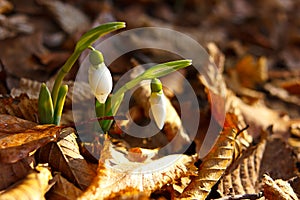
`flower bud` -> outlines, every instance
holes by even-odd
[[[103,59],[102,53],[96,50],[92,50],[89,56],[89,60],[91,64],[88,71],[89,84],[93,93],[97,99],[100,103],[105,103],[106,100],[112,89],[112,85],[113,83],[111,74],[109,70],[106,66]]]
[[[151,81],[151,87],[150,106],[151,106],[150,109],[152,113],[154,120],[156,124],[160,130],[163,128],[166,117],[166,100],[162,90],[162,85],[158,78],[157,80],[156,78]]]

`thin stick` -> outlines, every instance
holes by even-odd
[[[263,197],[263,192],[258,192],[260,193],[252,194],[243,194],[231,196],[227,196],[220,198],[214,200],[239,200],[246,199],[255,200],[260,198]]]

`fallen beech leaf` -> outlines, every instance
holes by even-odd
[[[232,117],[229,113],[226,116],[224,127],[212,149],[210,151],[203,159],[201,164],[198,170],[198,176],[195,177],[185,189],[179,198],[186,199],[205,199],[211,190],[211,189],[223,175],[228,166],[230,165],[233,159],[235,142],[238,130],[234,128],[238,125],[233,125]]]
[[[85,14],[80,10],[70,4],[61,2],[59,1],[51,1],[39,0],[38,3],[46,7],[50,13],[54,16],[54,18],[59,24],[63,30],[69,34],[73,34],[77,31],[82,31],[88,27],[90,23],[89,20]]]
[[[273,136],[268,137],[267,145],[262,159],[262,163],[260,167],[260,177],[262,177],[264,173],[268,173],[272,178],[277,179],[282,179],[287,180],[292,178],[296,176],[298,171],[296,166],[297,160],[296,156],[293,150],[284,139],[275,135]],[[276,165],[274,165],[274,162],[276,162]]]
[[[252,88],[254,89],[257,85],[262,83],[266,81],[268,77],[267,68],[267,60],[265,57],[261,57],[256,61],[253,56],[249,55],[248,55],[244,57],[236,64],[235,69],[237,74],[238,74],[239,81],[243,87]]]
[[[29,157],[27,157],[14,163],[0,163],[0,190],[6,189],[7,187],[20,180],[24,178],[30,171],[30,170],[34,168],[35,160],[33,156]]]
[[[75,84],[74,81],[64,81],[63,84],[66,84],[70,88],[66,98],[66,103],[70,105],[71,99],[73,104],[74,103],[81,103],[86,100],[94,97],[91,91],[90,90],[89,84],[85,82],[81,82],[77,81]],[[42,83],[37,81],[31,80],[32,79],[21,78],[19,85],[17,88],[13,88],[10,94],[14,97],[21,95],[22,93],[26,93],[29,97],[31,99],[38,99],[39,93],[40,88]],[[48,81],[46,84],[48,88],[52,88],[54,83],[54,81]]]
[[[249,194],[254,193],[260,191],[259,182],[261,168],[260,168],[267,141],[264,135],[258,145],[249,147],[246,151],[244,151],[238,159],[226,170],[225,175],[220,181],[220,183],[218,186],[218,190],[221,196],[234,195],[245,194],[245,193]]]
[[[0,114],[0,138],[2,135],[9,134],[10,134],[22,132],[28,129],[32,128],[37,125],[36,123],[22,119],[10,115]]]
[[[0,24],[1,24],[0,31],[0,40],[2,40],[16,36],[17,34],[24,33],[26,34],[31,33],[34,31],[34,27],[29,21],[26,15],[17,14],[7,17],[4,15],[0,14]],[[6,9],[12,9],[12,5],[11,4],[11,8],[9,8],[9,4]],[[1,14],[1,10],[5,8],[2,7],[2,9],[0,6],[0,12]]]
[[[33,171],[26,176],[23,180],[4,191],[4,192],[0,193],[0,199],[20,199],[20,198],[24,199],[33,200],[40,199],[44,199],[44,196],[50,187],[48,183],[51,178],[52,180],[52,176],[50,171],[47,167],[40,165],[38,165],[35,169],[35,171]]]
[[[266,199],[275,200],[298,200],[298,198],[296,194],[294,192],[292,188],[289,183],[281,179],[278,179],[274,181],[272,178],[267,175],[264,175],[262,180],[263,184],[264,195]]]
[[[270,93],[273,96],[278,98],[282,101],[288,103],[294,104],[300,106],[300,97],[293,94],[291,94],[286,90],[278,86],[275,84],[268,83],[264,85],[264,89]]]
[[[70,128],[67,128],[62,130],[60,137],[58,141],[54,143],[50,143],[40,149],[38,156],[40,162],[49,163],[49,164],[53,170],[60,171],[70,182],[75,183],[82,189],[87,188],[90,184],[95,175],[95,173],[79,152],[79,147],[76,140],[77,137],[74,132],[74,129]]]
[[[192,167],[193,158],[189,156],[177,154],[166,156],[156,160],[149,160],[143,163],[137,162],[132,162],[125,157],[127,156],[120,152],[115,150],[111,142],[107,139],[104,144],[104,147],[101,154],[97,171],[97,175],[92,183],[79,199],[104,199],[113,197],[133,191],[136,192],[142,192],[148,194],[160,188],[165,184],[174,182],[177,179],[189,173],[189,168]]]
[[[58,173],[53,177],[53,180],[55,180],[55,184],[54,185],[48,193],[47,191],[47,199],[50,200],[58,200],[56,199],[65,200],[73,200],[80,196],[82,193],[82,191],[73,184],[67,180],[62,176]]]
[[[58,126],[52,125],[37,125],[37,126],[15,134],[6,134],[1,136],[0,141],[0,162],[7,163],[13,163],[28,156],[36,150],[41,147],[52,141],[56,141],[60,132],[62,128]]]
[[[25,94],[21,94],[20,96],[14,98],[10,97],[6,97],[0,98],[0,114],[8,114],[14,116],[31,121],[36,122],[37,122],[37,108],[38,110],[37,104],[37,100],[33,100],[28,98],[29,97]]]
[[[284,134],[288,133],[288,130],[290,125],[288,116],[283,116],[277,111],[271,109],[267,107],[264,103],[260,101],[252,105],[249,105],[245,103],[240,99],[234,95],[230,95],[232,96],[228,97],[227,101],[231,101],[236,107],[238,107],[245,121],[249,126],[248,132],[254,137],[252,138],[257,138],[258,136],[257,134],[262,130],[266,130],[269,126],[273,125],[273,130],[275,134]]]
[[[1,0],[0,3],[0,14],[9,13],[11,10],[12,12],[13,6],[13,4],[9,1],[5,0]]]
[[[207,94],[210,105],[210,111],[209,116],[204,116],[212,119],[206,123],[201,125],[207,126],[206,128],[202,128],[198,130],[198,134],[194,140],[197,146],[196,149],[199,154],[201,158],[206,155],[210,150],[214,144],[216,140],[223,125],[225,117],[225,98],[227,94],[227,89],[223,78],[222,73],[224,66],[224,56],[214,43],[210,43],[206,46],[209,52],[209,60],[205,64],[204,71],[197,76],[199,82],[205,86],[205,91]],[[207,134],[208,125],[208,124],[215,123],[217,124],[212,127],[216,127],[214,129]],[[217,123],[220,126],[218,128]],[[215,122],[210,121],[215,120]],[[202,131],[205,130],[205,132]]]

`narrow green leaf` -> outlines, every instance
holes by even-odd
[[[184,68],[191,65],[193,61],[189,60],[177,60],[179,61],[175,61],[159,64],[145,71],[142,75],[143,79],[149,79],[158,78],[166,75],[177,70]]]
[[[125,27],[125,23],[123,22],[113,22],[109,23],[103,24],[90,30],[83,35],[79,40],[76,45],[74,52],[72,54],[66,62],[59,71],[52,90],[52,98],[54,103],[54,107],[56,107],[57,98],[58,94],[58,91],[65,76],[70,70],[82,52],[87,48],[100,37],[111,32]]]
[[[66,85],[62,85],[59,90],[58,95],[57,101],[54,113],[54,121],[53,119],[54,124],[59,125],[63,109],[65,101],[66,96],[68,91],[68,86]]]
[[[123,22],[109,22],[111,23],[107,23],[94,28],[85,33],[80,39],[77,43],[76,48],[75,46],[75,51],[81,51],[87,48],[96,40],[100,37],[106,34],[111,32],[125,27],[125,23]]]
[[[53,122],[53,116],[54,112],[52,100],[50,92],[45,83],[42,83],[40,90],[38,101],[38,111],[39,123],[42,124],[52,124]]]

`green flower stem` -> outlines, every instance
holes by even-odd
[[[59,71],[54,84],[51,95],[52,96],[52,100],[54,104],[53,107],[55,108],[57,104],[57,98],[59,90],[60,87],[63,80],[66,75],[71,69],[74,64],[82,52],[78,52],[74,51],[72,55],[70,56],[66,62]]]
[[[191,60],[177,60],[179,61],[175,61],[159,64],[154,66],[144,72],[121,87],[116,93],[112,95],[111,101],[112,103],[111,107],[108,112],[106,112],[107,117],[108,116],[112,116],[116,115],[117,112],[126,92],[131,89],[137,85],[142,81],[161,77],[166,75],[177,70],[184,68],[191,65],[192,64]],[[112,120],[105,120],[103,123],[101,128],[102,128],[104,132],[107,132],[110,128],[112,124]],[[106,102],[109,103],[111,102]]]
[[[80,55],[86,48],[90,47],[92,43],[96,41],[98,38],[102,36],[118,29],[126,27],[124,22],[112,22],[110,23],[106,23],[92,29],[84,34],[79,40],[76,45],[75,49],[73,53],[59,71],[52,90],[51,97],[52,95],[52,100],[54,104],[53,107],[55,108],[57,104],[57,101],[58,91],[65,76],[70,70]]]
[[[53,123],[57,125],[59,125],[62,114],[63,108],[65,101],[66,96],[68,91],[68,86],[66,85],[62,85],[59,90],[58,95],[57,104],[55,108],[54,115]]]
[[[42,124],[52,124],[53,122],[53,118],[54,110],[51,96],[50,92],[47,87],[45,83],[42,83],[40,90],[38,102],[38,111],[39,123]]]

